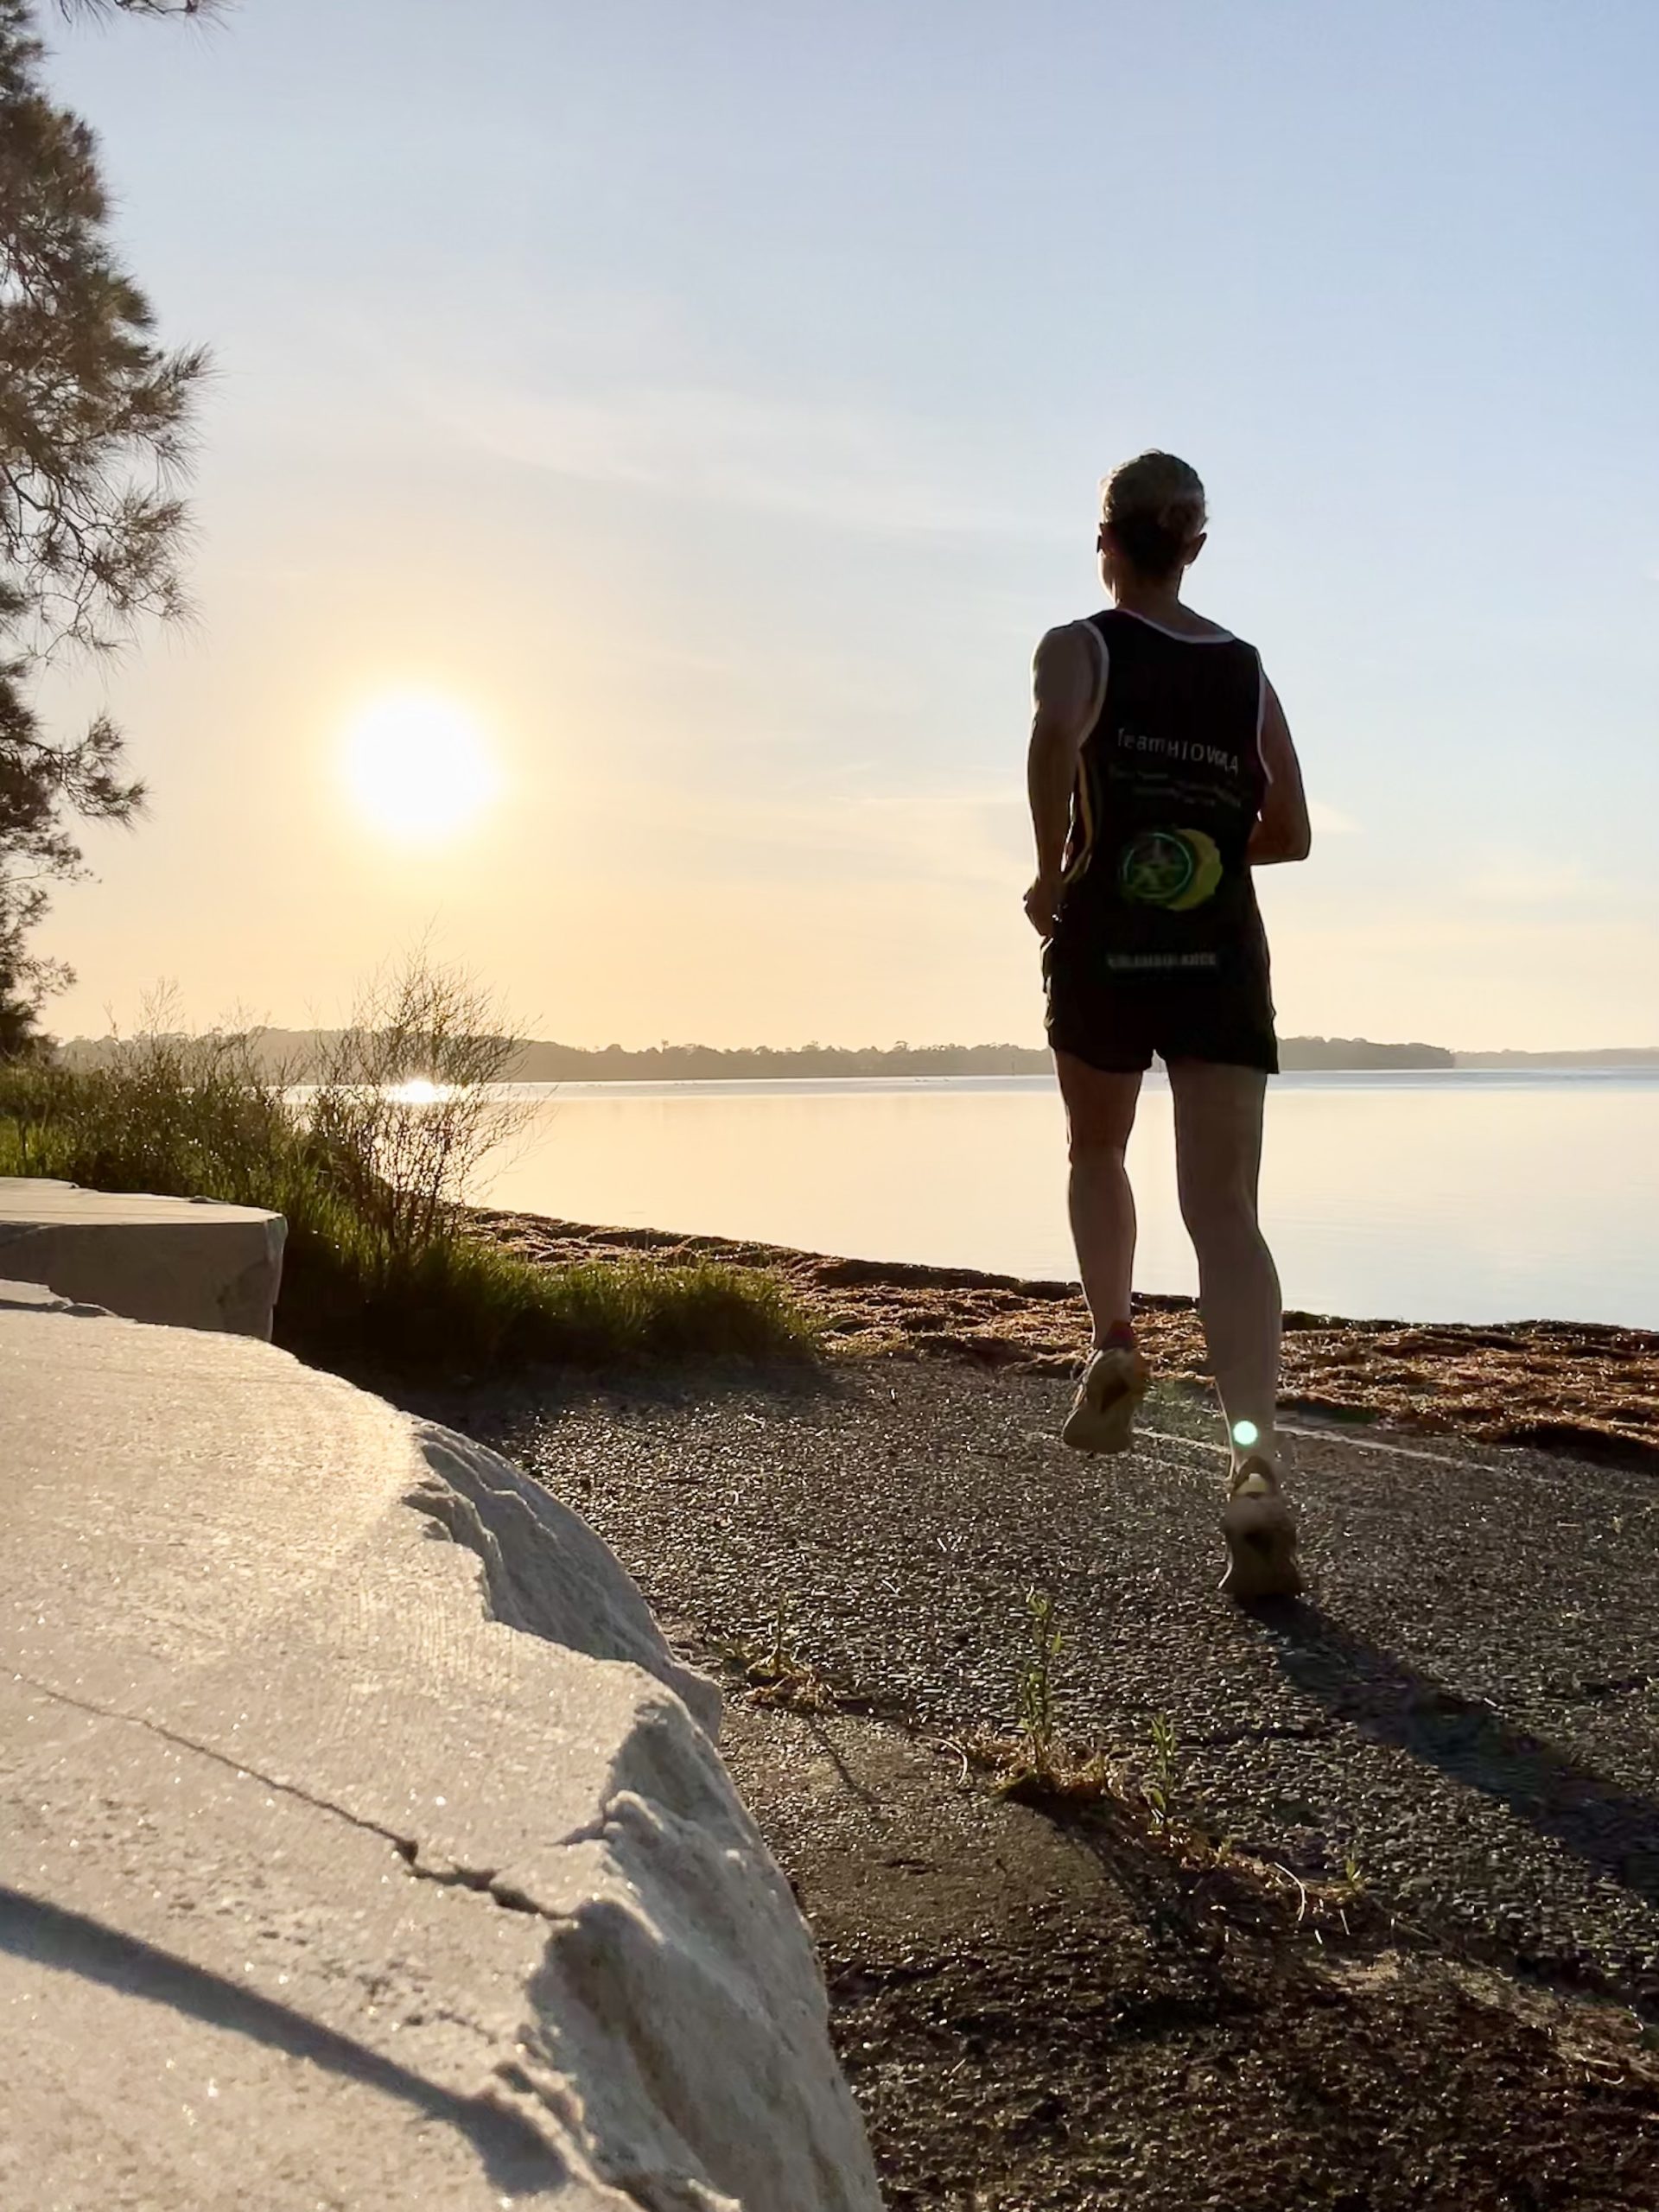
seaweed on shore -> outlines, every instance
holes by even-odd
[[[1287,1313],[1281,1389],[1287,1408],[1344,1422],[1383,1423],[1501,1445],[1526,1446],[1626,1465],[1659,1465],[1659,1332],[1541,1319],[1486,1325],[1346,1319],[1294,1310]],[[1076,1284],[808,1253],[750,1242],[585,1224],[480,1209],[472,1216],[476,1231],[536,1262],[715,1261],[756,1270],[777,1279],[839,1354],[952,1359],[1028,1372],[1066,1374],[1077,1369],[1088,1340],[1086,1313]],[[1209,1385],[1202,1336],[1193,1300],[1171,1295],[1136,1297],[1140,1338],[1161,1379],[1197,1389]]]

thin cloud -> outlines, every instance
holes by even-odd
[[[1506,926],[1516,923],[1561,928],[1630,923],[1650,927],[1659,918],[1659,902],[1651,886],[1630,874],[1594,870],[1574,858],[1517,850],[1494,854],[1470,876],[1466,888],[1471,906],[1498,910],[1506,915]]]
[[[1498,857],[1471,877],[1467,889],[1477,901],[1525,908],[1547,908],[1607,904],[1607,886],[1590,878],[1578,862],[1553,861],[1541,856],[1519,854]]]
[[[970,467],[942,451],[936,431],[855,408],[748,394],[710,385],[639,385],[596,394],[534,393],[477,385],[450,392],[429,402],[448,429],[501,458],[579,480],[651,491],[664,497],[729,505],[885,535],[1042,535],[1027,512],[961,496]]]
[[[1332,804],[1319,799],[1311,799],[1308,809],[1310,822],[1313,830],[1322,835],[1338,836],[1358,834],[1359,824],[1351,817]]]
[[[1002,896],[1024,868],[1027,829],[1024,795],[994,787],[949,786],[782,797],[638,785],[620,795],[641,846],[663,847],[656,864],[685,870],[702,880],[794,880],[807,875],[852,884],[874,880],[992,887]]]

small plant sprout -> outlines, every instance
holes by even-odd
[[[723,1648],[741,1672],[754,1704],[811,1711],[834,1707],[834,1694],[817,1671],[794,1649],[790,1640],[790,1596],[781,1592],[776,1598],[766,1634],[760,1639],[737,1639]]]
[[[1064,1634],[1056,1624],[1053,1601],[1050,1593],[1033,1587],[1025,1595],[1031,1642],[1018,1681],[1018,1700],[1025,1758],[1033,1772],[1040,1776],[1052,1770],[1055,1763],[1056,1738],[1053,1668],[1064,1646]]]
[[[1142,1783],[1142,1794],[1155,1826],[1162,1828],[1169,1821],[1177,1789],[1179,1742],[1173,1721],[1166,1713],[1160,1712],[1152,1716],[1149,1728],[1151,1756],[1148,1771]]]
[[[1018,1796],[1029,1802],[1080,1802],[1106,1795],[1113,1784],[1110,1770],[1103,1753],[1084,1751],[1064,1739],[1058,1724],[1054,1669],[1066,1640],[1057,1621],[1054,1602],[1050,1593],[1033,1586],[1025,1593],[1026,1633],[1015,1687],[1020,1733],[1012,1738],[977,1732],[962,1743],[950,1745],[965,1764],[976,1763],[995,1770],[996,1794]]]
[[[772,1625],[772,1644],[766,1662],[775,1676],[782,1675],[788,1668],[790,1662],[786,1637],[789,1605],[788,1593],[780,1592],[776,1601]]]

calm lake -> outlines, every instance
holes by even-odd
[[[1287,1074],[1271,1088],[1263,1176],[1263,1211],[1290,1306],[1340,1313],[1476,1321],[1547,1317],[1659,1326],[1659,1071],[1517,1073],[1475,1071]],[[924,1262],[1049,1279],[1075,1276],[1065,1220],[1062,1109],[1051,1078],[534,1086],[532,1125],[475,1194],[489,1203],[588,1223],[707,1232],[858,1256]],[[1137,1286],[1153,1291],[1192,1291],[1196,1274],[1176,1208],[1169,1089],[1148,1077],[1130,1157],[1141,1217]]]

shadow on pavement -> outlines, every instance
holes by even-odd
[[[807,1405],[833,1405],[849,1397],[849,1378],[828,1361],[793,1363],[752,1359],[736,1354],[718,1357],[701,1356],[680,1362],[666,1359],[601,1370],[548,1367],[507,1378],[431,1388],[402,1376],[353,1372],[347,1378],[372,1391],[407,1414],[473,1436],[508,1458],[522,1458],[559,1420],[600,1407],[622,1419],[696,1411],[732,1398],[769,1397],[780,1419]]]
[[[429,2118],[446,2123],[473,2142],[494,2185],[511,2190],[543,2190],[568,2179],[563,2163],[529,2125],[505,2109],[449,2091],[362,2044],[219,1974],[86,1916],[0,1885],[0,1950],[227,2030],[400,2100]]]
[[[1651,1905],[1659,1908],[1659,1802],[1606,1780],[1555,1746],[1512,1726],[1491,1705],[1462,1695],[1394,1655],[1351,1634],[1313,1605],[1300,1603],[1263,1616],[1277,1663],[1297,1688],[1373,1741],[1404,1751],[1459,1784],[1495,1800],[1536,1830]]]

